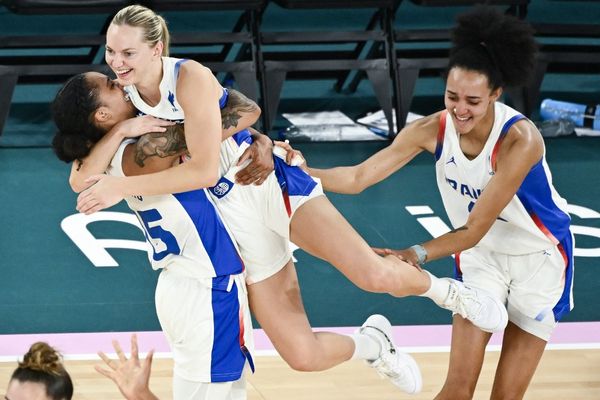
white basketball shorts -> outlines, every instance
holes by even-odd
[[[253,346],[252,325],[243,274],[203,279],[194,278],[183,272],[177,270],[177,265],[172,265],[160,273],[155,294],[156,309],[159,321],[172,350],[174,362],[174,376],[178,379],[195,383],[231,382],[239,380],[247,363],[253,368],[251,353]]]
[[[573,308],[573,238],[570,234],[555,247],[525,255],[510,255],[494,252],[482,247],[475,247],[457,254],[455,260],[455,276],[468,286],[485,290],[506,302],[509,320],[525,331],[547,341],[558,321]]]
[[[237,243],[246,268],[247,283],[252,284],[263,280],[277,273],[291,258],[290,241],[290,221],[296,210],[312,198],[323,195],[323,190],[319,179],[310,176],[298,167],[288,165],[283,158],[274,155],[275,169],[262,185],[240,185],[235,183],[235,175],[243,166],[231,168],[210,191],[220,213]]]

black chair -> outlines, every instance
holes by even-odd
[[[537,67],[534,77],[523,93],[523,108],[533,110],[539,107],[541,86],[545,75],[549,73],[572,75],[600,75],[600,26],[597,22],[600,15],[600,0],[579,0],[591,3],[584,7],[586,17],[584,21],[578,22],[569,18],[560,18],[554,22],[547,22],[548,18],[542,18],[543,22],[531,21],[536,37],[540,45],[540,53]],[[544,5],[544,13],[561,16],[581,12],[581,4],[564,0],[551,0]],[[596,98],[600,99],[600,88],[596,88]]]
[[[412,101],[417,78],[425,76],[440,76],[447,66],[450,44],[450,29],[409,29],[399,28],[394,30],[394,42],[396,46],[395,52],[400,90],[400,100],[398,105],[399,113],[399,127],[404,126]],[[410,0],[414,4],[424,7],[454,7],[473,6],[479,4],[485,4],[502,7],[506,7],[505,12],[523,18],[527,15],[529,0]],[[513,90],[513,96],[518,96],[519,92]],[[515,102],[522,102],[519,97]],[[420,48],[414,44],[424,45]],[[410,44],[410,46],[403,47],[403,45]]]
[[[258,15],[266,4],[266,0],[180,0],[176,1],[162,0],[143,1],[89,0],[0,0],[0,4],[15,14],[30,15],[73,15],[73,24],[77,23],[77,16],[83,14],[97,14],[101,23],[97,31],[87,34],[49,34],[45,32],[41,34],[0,36],[0,49],[21,50],[32,50],[26,55],[0,55],[0,135],[7,119],[14,89],[17,83],[61,83],[72,75],[92,70],[110,74],[110,69],[103,62],[103,53],[106,31],[114,14],[121,8],[134,3],[142,4],[161,12],[168,11],[187,13],[194,11],[216,10],[236,11],[241,14],[231,31],[203,32],[199,29],[191,32],[172,32],[172,56],[196,59],[216,72],[224,72],[233,75],[241,91],[253,99],[258,99],[256,83],[260,62],[254,38],[258,35]],[[200,51],[202,46],[222,45],[222,52],[215,54]],[[245,45],[239,55],[231,56],[231,49],[236,42]],[[33,52],[38,49],[63,50],[49,56],[47,52]],[[65,48],[74,50],[65,52]]]
[[[97,0],[79,1],[57,0],[1,0],[0,4],[16,14],[30,15],[43,14],[102,14],[107,16],[104,23],[97,34],[76,35],[55,35],[49,34],[0,36],[0,49],[72,49],[85,48],[85,52],[76,52],[71,55],[60,54],[54,55],[35,55],[31,51],[29,55],[19,56],[11,55],[0,56],[0,136],[7,118],[14,89],[18,81],[24,83],[43,83],[64,81],[68,76],[87,71],[94,70],[105,73],[109,72],[107,67],[93,62],[104,42],[104,33],[113,14],[122,7],[128,5],[130,1],[114,0]]]
[[[260,34],[260,41],[264,62],[264,85],[265,95],[263,103],[263,113],[267,119],[267,126],[271,128],[278,107],[283,84],[286,79],[318,79],[333,78],[337,80],[336,88],[340,89],[349,71],[358,70],[365,72],[373,86],[375,94],[386,116],[391,132],[395,131],[393,124],[393,104],[392,100],[396,93],[395,84],[396,75],[392,59],[391,26],[393,15],[400,1],[396,0],[320,0],[274,0],[278,5],[286,9],[306,9],[316,10],[346,8],[374,8],[374,15],[366,29],[347,31],[334,30],[322,31],[302,31],[268,32],[263,30]],[[384,43],[387,50],[384,56],[376,58],[360,58],[359,55],[365,43],[370,41]],[[330,50],[326,51],[312,50],[312,45],[351,43],[357,46],[352,50]],[[303,45],[305,50],[297,51],[290,50],[268,51],[264,46],[283,45]]]
[[[172,55],[177,57],[194,59],[216,72],[224,72],[233,77],[241,92],[245,94],[251,99],[256,100],[260,97],[258,93],[260,89],[255,83],[261,79],[260,72],[261,59],[257,41],[260,16],[266,6],[267,0],[150,0],[143,3],[157,12],[168,11],[236,11],[240,14],[234,26],[228,31],[172,32]],[[219,53],[199,51],[201,46],[213,46],[221,44],[222,48]],[[196,46],[194,51],[177,49],[185,46]],[[238,50],[234,53],[234,44],[241,44]]]

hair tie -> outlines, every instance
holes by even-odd
[[[480,43],[479,41],[479,45],[483,47],[488,56],[492,63],[492,65],[496,70],[498,65],[498,64],[495,56],[492,51],[489,47],[485,41],[481,41]]]

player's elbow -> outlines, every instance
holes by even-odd
[[[86,189],[89,185],[80,179],[72,177],[70,177],[69,180],[69,184],[71,188],[75,193],[79,193]]]
[[[214,174],[207,179],[205,187],[211,187],[216,186],[220,178],[218,174]]]
[[[218,182],[220,178],[219,169],[217,168],[211,168],[211,169],[207,171],[204,175],[204,180],[203,178],[204,183],[203,187],[211,187],[215,186]]]
[[[463,238],[462,245],[463,250],[471,248],[478,244],[488,231],[491,227],[492,223],[487,223],[483,221],[468,221],[464,227],[468,234]]]
[[[350,194],[360,194],[371,185],[368,182],[364,173],[359,169],[355,167],[352,172],[350,178],[350,182],[349,186]]]
[[[195,189],[211,187],[215,186],[218,182],[220,178],[219,174],[218,173],[218,169],[214,171],[205,171],[202,175],[202,179],[198,180]]]
[[[200,161],[192,157],[188,162],[184,163],[186,170],[186,186],[188,186],[187,190],[195,190],[214,186],[220,178],[219,167],[218,161],[216,162],[208,162],[208,160]]]
[[[359,194],[363,192],[366,188],[366,186],[362,186],[358,184],[357,184],[350,186],[350,192],[349,190],[348,194]]]
[[[250,114],[255,121],[255,122],[258,120],[262,113],[262,111],[259,105],[255,103],[253,104],[253,108]]]

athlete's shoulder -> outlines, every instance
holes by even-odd
[[[511,125],[506,133],[505,137],[501,142],[498,154],[498,163],[501,164],[501,160],[507,159],[510,164],[515,160],[525,161],[531,166],[535,165],[544,156],[544,142],[541,134],[534,124],[528,118],[522,118]]]
[[[439,129],[441,122],[442,115],[444,114],[445,110],[444,111],[440,111],[429,115],[419,119],[415,121],[408,126],[410,126],[414,124],[415,128],[420,130],[424,132],[433,132],[437,133]]]
[[[184,79],[189,76],[196,76],[200,77],[204,76],[208,74],[212,75],[212,71],[200,63],[194,60],[186,60],[180,64],[180,78]]]
[[[529,151],[535,151],[542,152],[544,146],[543,137],[535,125],[527,118],[523,118],[514,123],[509,129],[506,136],[505,143],[508,147],[515,145],[526,147]]]
[[[410,141],[422,149],[432,152],[435,147],[440,124],[440,117],[442,113],[441,111],[416,120],[405,126],[400,132],[398,136]]]

